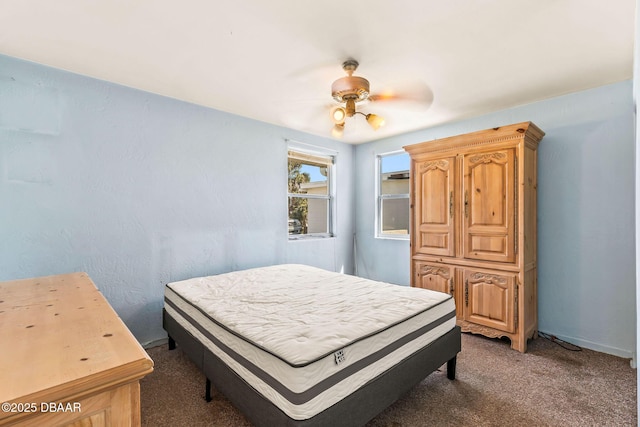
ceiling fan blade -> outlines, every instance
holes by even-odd
[[[310,64],[306,66],[300,67],[294,71],[290,72],[287,76],[287,78],[303,83],[329,81],[338,77],[341,77],[344,73],[339,65],[335,64],[339,61],[331,59],[323,63]]]
[[[418,83],[410,86],[401,90],[387,90],[369,95],[368,100],[375,103],[381,102],[388,103],[392,103],[399,108],[425,110],[429,108],[433,102],[434,98],[433,92],[431,90],[426,84]]]
[[[323,129],[331,125],[330,115],[331,109],[338,105],[337,103],[326,102],[322,101],[313,100],[309,101],[291,101],[281,108],[281,118],[286,125],[308,131],[312,132],[318,129]]]

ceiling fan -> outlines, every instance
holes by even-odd
[[[372,99],[369,81],[365,78],[353,75],[359,64],[355,59],[349,59],[343,62],[342,66],[347,75],[334,81],[332,85],[332,96],[337,102],[344,103],[344,106],[337,106],[331,109],[330,116],[334,124],[332,131],[332,136],[339,137],[343,135],[346,118],[359,114],[363,115],[372,128],[376,130],[384,125],[384,118],[374,114],[365,114],[356,110],[356,103],[368,99]]]
[[[369,81],[365,78],[353,75],[359,64],[355,59],[350,58],[343,62],[342,67],[348,75],[338,79],[333,82],[331,89],[333,99],[341,104],[332,108],[330,112],[330,117],[334,124],[331,133],[333,137],[340,138],[344,132],[346,119],[358,114],[364,116],[367,122],[375,131],[385,124],[385,119],[381,116],[372,113],[366,114],[356,110],[356,104],[365,101],[409,101],[427,108],[433,100],[433,95],[425,84],[413,84],[410,91],[405,94],[393,93],[371,94]]]

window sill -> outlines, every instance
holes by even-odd
[[[297,241],[319,240],[322,239],[334,238],[335,236],[336,235],[328,234],[308,234],[306,235],[289,235],[288,239],[290,242]]]
[[[408,241],[410,240],[409,235],[396,235],[389,234],[385,235],[376,235],[375,237],[376,239],[387,240],[401,240]]]

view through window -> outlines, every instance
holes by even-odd
[[[328,236],[332,235],[331,217],[333,200],[332,195],[331,180],[333,161],[332,156],[307,153],[300,151],[289,150],[288,155],[288,233],[291,239],[306,235],[321,236]]]
[[[409,195],[410,191],[409,169],[410,157],[406,152],[378,155],[378,179],[377,228],[377,237],[408,238],[409,233],[410,209]]]

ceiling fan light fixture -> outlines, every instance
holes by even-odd
[[[382,126],[385,124],[385,120],[383,117],[373,114],[367,114],[365,117],[370,126],[375,130],[377,130]]]
[[[344,130],[344,121],[343,123],[337,124],[335,124],[331,131],[331,135],[335,138],[340,138],[343,136]]]
[[[343,125],[345,121],[347,114],[345,108],[341,107],[336,107],[331,110],[331,114],[330,115],[333,122],[337,125]]]
[[[369,81],[365,78],[353,75],[359,64],[356,60],[349,58],[343,64],[343,68],[347,75],[334,81],[331,88],[333,99],[343,105],[333,107],[330,112],[331,121],[335,124],[330,134],[335,138],[340,138],[343,136],[346,118],[354,117],[357,114],[364,116],[369,125],[376,131],[385,124],[385,119],[375,114],[366,114],[356,110],[356,103],[369,99],[372,101],[389,100],[397,98],[393,93],[388,92],[382,95],[375,95],[370,96],[370,88]]]
[[[353,99],[347,99],[345,104],[345,108],[347,117],[353,117],[356,112],[355,100]]]

